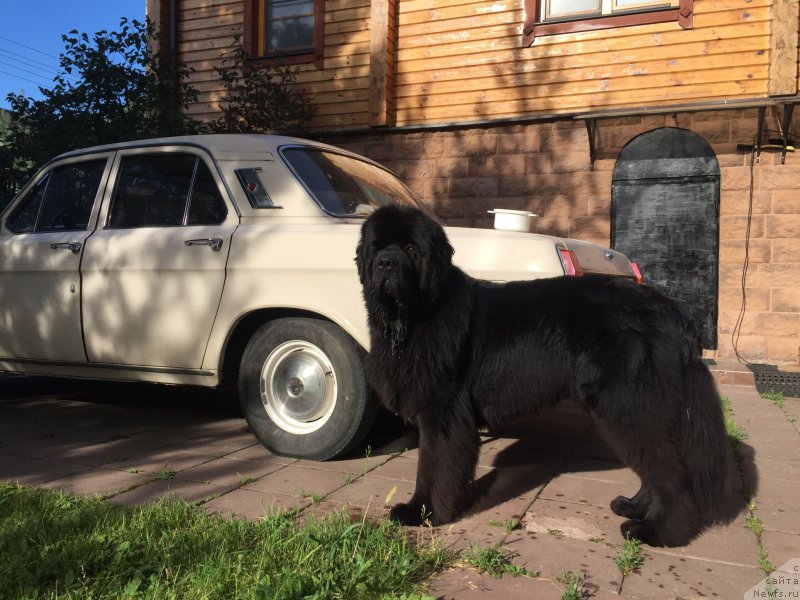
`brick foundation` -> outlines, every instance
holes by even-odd
[[[597,120],[596,159],[593,170],[589,160],[588,134],[582,121],[573,120],[437,131],[336,134],[325,140],[377,160],[395,172],[448,224],[475,227],[492,227],[492,217],[485,211],[494,208],[531,210],[538,215],[531,228],[538,233],[579,238],[606,246],[610,244],[612,172],[621,149],[635,136],[659,127],[684,127],[703,137],[713,147],[720,165],[719,341],[717,351],[707,354],[720,359],[736,358],[731,336],[742,306],[742,285],[751,180],[750,150],[737,148],[739,144],[752,144],[757,128],[756,110],[731,110],[627,117]],[[800,153],[789,153],[783,166],[776,150],[764,150],[758,163],[752,167],[753,191],[748,267],[745,280],[746,308],[736,344],[740,357],[753,362],[798,365],[800,338],[800,181]],[[768,113],[763,139],[780,136],[774,129],[781,115]]]

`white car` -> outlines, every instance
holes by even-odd
[[[370,428],[377,404],[365,381],[362,364],[369,337],[354,257],[362,220],[377,206],[388,203],[418,204],[409,189],[381,165],[340,149],[302,139],[256,135],[208,135],[146,140],[84,149],[63,154],[45,165],[0,214],[0,371],[94,379],[140,381],[207,386],[237,385],[246,419],[259,440],[274,453],[321,460],[343,454],[359,442]],[[586,243],[512,231],[447,228],[457,264],[473,276],[501,281],[597,272],[634,278],[634,267],[622,254]]]

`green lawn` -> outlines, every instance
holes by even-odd
[[[289,599],[298,598],[414,598],[427,578],[452,563],[456,556],[427,540],[421,544],[391,521],[352,520],[345,510],[323,516],[299,518],[294,512],[277,512],[258,522],[217,518],[183,502],[168,500],[149,506],[121,507],[100,500],[83,498],[64,493],[0,483],[0,598],[71,598],[83,600],[106,598],[200,599],[227,598]]]

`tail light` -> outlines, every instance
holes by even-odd
[[[643,278],[640,270],[636,262],[632,261],[630,263],[634,274],[636,279],[636,283],[641,285],[643,282]]]
[[[584,272],[574,252],[564,247],[559,247],[558,251],[564,271],[565,275],[570,276],[581,276]]]

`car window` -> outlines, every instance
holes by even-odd
[[[336,216],[354,216],[370,214],[377,207],[389,204],[404,204],[419,207],[419,203],[408,188],[393,175],[381,168],[367,162],[341,154],[308,147],[291,147],[283,150],[282,154],[298,177],[325,211]]]
[[[216,184],[205,162],[195,155],[186,153],[158,153],[126,156],[121,159],[117,184],[112,198],[108,226],[113,228],[161,227],[180,226],[186,224],[215,224],[223,221],[227,213],[225,204],[217,189]]]
[[[86,230],[106,163],[106,158],[80,163],[76,163],[53,169],[24,197],[7,219],[7,227],[16,233],[79,230]]]
[[[216,183],[208,167],[203,161],[198,159],[198,163],[189,205],[187,224],[192,225],[205,225],[222,223],[227,215],[227,208],[220,194]]]

